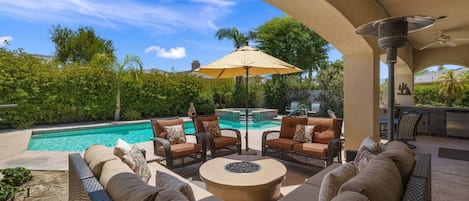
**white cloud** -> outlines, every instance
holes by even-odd
[[[174,32],[180,30],[190,29],[199,31],[216,30],[215,22],[221,17],[230,12],[232,7],[236,4],[234,0],[189,0],[183,3],[178,1],[154,1],[102,0],[98,1],[88,0],[63,0],[59,1],[55,0],[17,0],[13,1],[9,0],[0,0],[0,16],[5,16],[17,19],[19,18],[24,20],[45,22],[53,24],[68,23],[81,25],[86,24],[105,26],[116,28],[125,25],[148,28],[158,32]]]
[[[145,49],[145,53],[154,52],[156,52],[157,57],[172,59],[180,59],[186,57],[186,52],[184,47],[182,47],[170,48],[169,51],[165,51],[167,50],[158,46],[151,46]]]
[[[231,6],[235,4],[233,1],[225,0],[191,0],[194,2],[198,2],[202,3],[211,4],[215,5],[222,6],[226,7]]]
[[[13,37],[11,36],[0,36],[0,47],[4,47],[5,46],[13,40]]]

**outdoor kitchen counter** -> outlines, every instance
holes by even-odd
[[[418,133],[423,134],[435,136],[451,136],[469,138],[469,124],[466,123],[469,122],[469,108],[440,107],[408,106],[397,106],[401,113],[405,111],[412,110],[420,110],[423,114],[422,118],[419,123],[418,128]]]

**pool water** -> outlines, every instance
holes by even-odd
[[[153,138],[153,131],[149,122],[141,123],[100,127],[85,128],[69,130],[52,131],[42,132],[35,132],[31,138],[28,148],[28,150],[43,151],[73,151],[80,152],[85,150],[89,146],[95,144],[103,144],[108,147],[113,147],[119,137],[130,144],[149,141]],[[280,126],[280,121],[264,121],[260,122],[249,123],[249,128],[254,130],[271,128],[273,127]],[[221,128],[229,128],[244,129],[245,126],[244,122],[235,122],[221,119],[219,122]],[[184,127],[187,134],[196,132],[192,122],[185,122]]]

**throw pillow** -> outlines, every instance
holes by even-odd
[[[329,201],[333,199],[338,193],[340,186],[346,182],[351,178],[357,174],[357,170],[354,164],[350,163],[346,163],[331,171],[324,176],[319,190],[319,201]]]
[[[221,131],[219,127],[218,120],[213,120],[215,121],[203,121],[202,123],[205,131],[213,135],[213,137],[220,137],[221,135]]]
[[[364,146],[371,152],[374,154],[377,154],[381,152],[382,151],[380,146],[379,145],[374,139],[369,136],[367,136],[362,142],[359,147],[360,147],[359,149]]]
[[[195,199],[194,194],[190,185],[167,173],[159,171],[157,171],[156,174],[156,179],[155,177],[156,182],[155,186],[164,189],[168,189],[175,190],[179,191],[186,196],[189,201],[195,201]]]
[[[307,142],[306,143],[312,142],[315,125],[307,125],[297,124],[296,128],[295,133],[292,139],[299,142],[303,143]]]
[[[131,146],[125,141],[119,138],[118,137],[116,144],[116,145],[114,149],[114,155],[119,156],[117,157],[121,158],[127,153],[131,150]]]
[[[369,162],[375,155],[364,146],[362,146],[357,153],[356,157],[355,158],[354,163],[358,170],[358,172],[359,172],[363,171]]]
[[[185,133],[183,126],[184,125],[174,125],[172,126],[164,126],[164,127],[167,132],[166,138],[170,141],[170,144],[175,144],[184,143],[186,142]]]
[[[136,145],[133,145],[129,152],[122,157],[122,160],[134,171],[137,176],[141,178],[144,182],[148,182],[149,178],[150,180],[151,174],[148,165],[143,155],[140,151]]]

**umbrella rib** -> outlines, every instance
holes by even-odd
[[[227,69],[223,69],[218,75],[216,78],[217,79],[221,77],[219,76],[223,76],[222,75],[225,71]]]
[[[276,74],[282,74],[277,70],[279,69],[275,69],[274,67],[274,72],[275,70]]]

